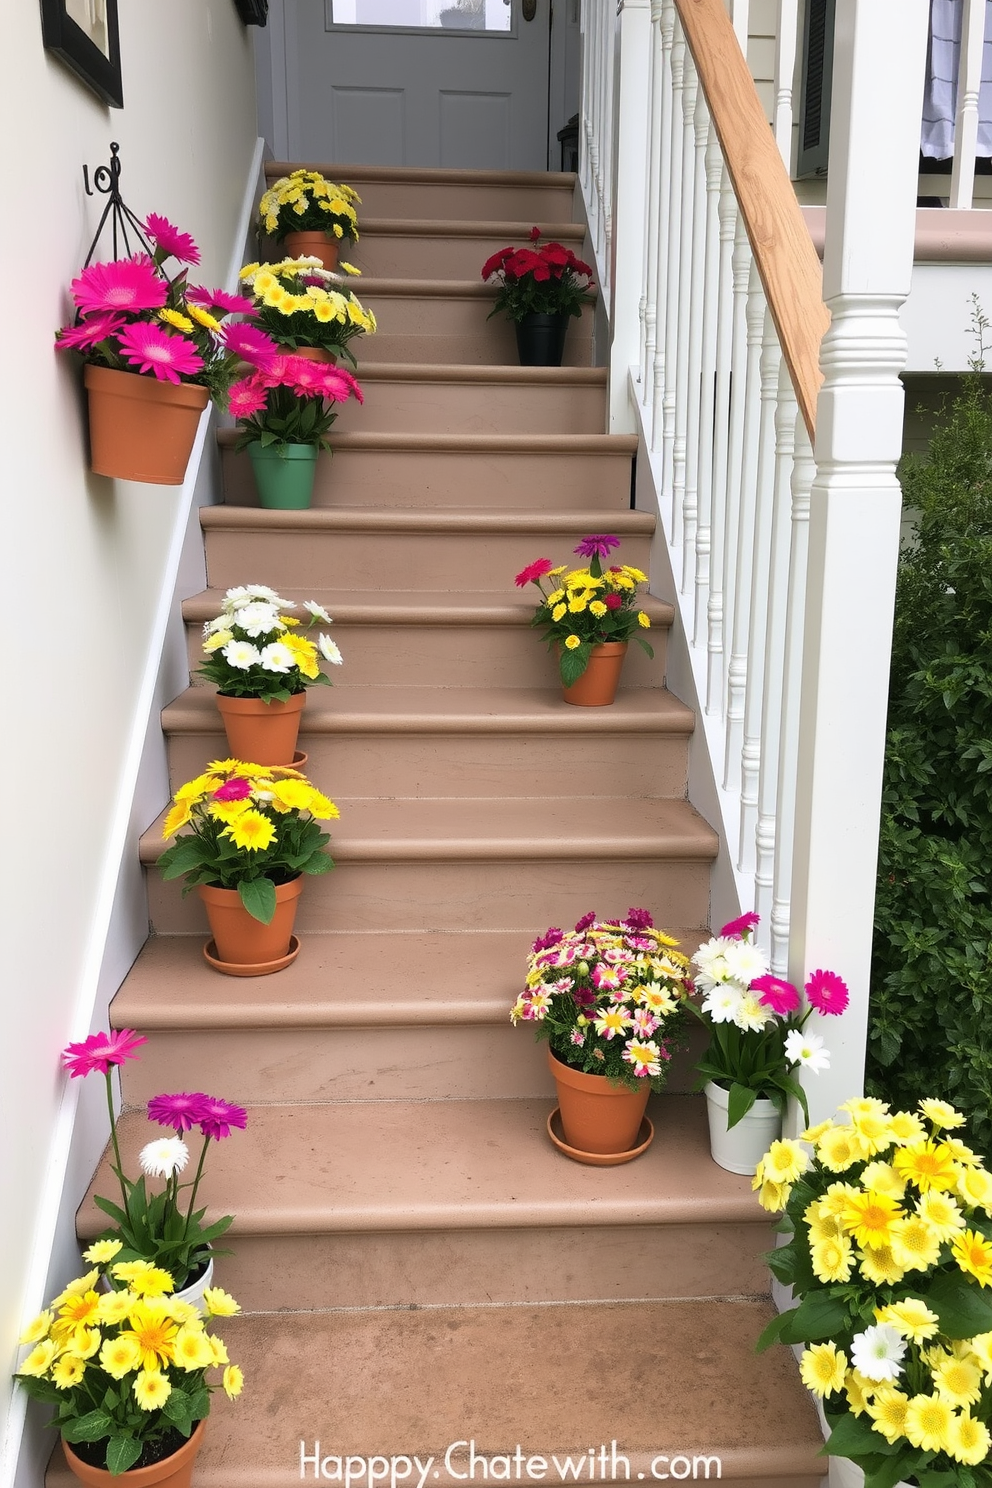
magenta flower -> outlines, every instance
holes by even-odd
[[[755,912],[747,912],[723,926],[718,933],[719,937],[736,938],[740,939],[757,927],[760,922],[760,916]]]
[[[103,1033],[94,1033],[80,1043],[69,1044],[62,1053],[61,1060],[72,1078],[88,1075],[95,1070],[106,1075],[111,1066],[121,1064],[127,1060],[138,1057],[134,1050],[148,1040],[134,1030],[128,1029]]]
[[[832,971],[817,969],[811,975],[804,988],[808,1001],[820,1014],[839,1015],[847,1008],[849,1001],[849,989],[841,977]]]
[[[204,364],[195,343],[182,336],[166,332],[157,326],[146,322],[134,322],[118,335],[121,355],[142,373],[150,372],[159,380],[179,385],[183,375],[191,376],[202,370]]]
[[[79,278],[72,281],[72,292],[77,307],[85,314],[103,311],[124,311],[137,312],[164,307],[168,294],[168,284],[156,271],[152,260],[145,254],[139,254],[129,259],[95,264],[83,270]]]
[[[267,400],[264,383],[256,377],[248,377],[232,385],[229,393],[228,404],[230,412],[237,418],[246,419],[265,408]]]
[[[617,592],[610,592],[605,595],[603,601],[608,609],[613,610],[619,609],[622,605],[622,598]]]
[[[265,369],[279,350],[277,343],[269,336],[256,327],[239,323],[234,323],[224,327],[222,335],[225,347],[230,352],[257,367]]]
[[[562,930],[558,927],[550,927],[548,931],[542,936],[535,940],[532,946],[532,952],[538,953],[551,948],[556,945],[562,938]]]
[[[228,1137],[232,1128],[245,1129],[247,1122],[247,1113],[245,1109],[218,1098],[202,1096],[199,1118],[200,1129],[203,1136],[217,1140]]]
[[[653,919],[650,913],[645,909],[632,907],[628,911],[624,924],[635,930],[641,930],[653,927]]]
[[[768,975],[754,979],[750,986],[750,990],[757,992],[762,1005],[767,1006],[778,1016],[784,1016],[797,1010],[801,1004],[797,988],[787,981]]]
[[[235,776],[222,784],[213,794],[212,799],[227,802],[247,799],[251,794],[251,783],[247,778]]]
[[[188,1131],[200,1123],[203,1113],[203,1101],[210,1099],[202,1093],[161,1094],[149,1100],[147,1107],[148,1118],[161,1125],[174,1128],[177,1133]]]
[[[597,989],[601,991],[608,991],[620,988],[622,982],[626,980],[626,969],[621,966],[612,967],[598,962],[592,969],[592,980]]]
[[[243,296],[228,293],[222,289],[206,289],[201,286],[189,286],[186,291],[186,298],[188,302],[216,312],[249,315],[255,313],[255,306],[252,300]]]
[[[585,1035],[577,1028],[572,1030],[570,1037],[570,1041],[573,1045],[582,1046],[585,1041]]]
[[[532,582],[536,583],[541,577],[549,572],[554,566],[551,560],[547,558],[540,558],[527,566],[516,576],[514,582],[517,587],[523,587]]]
[[[108,311],[101,311],[84,318],[79,325],[68,326],[59,331],[56,341],[57,349],[90,350],[116,331],[126,323],[126,316],[118,312]]]
[[[166,256],[172,256],[182,262],[195,265],[200,263],[200,253],[191,235],[182,232],[165,218],[157,214],[149,214],[144,226],[147,234],[155,243],[157,248]]]
[[[616,536],[606,535],[591,535],[582,539],[573,551],[577,554],[590,559],[596,556],[607,559],[612,549],[620,546],[620,540]]]
[[[576,922],[575,927],[576,933],[581,934],[595,923],[596,918],[595,911],[589,911]]]

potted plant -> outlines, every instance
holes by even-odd
[[[284,611],[297,606],[265,585],[244,585],[227,590],[218,616],[204,624],[203,650],[206,658],[197,673],[218,688],[217,702],[224,724],[229,749],[234,758],[249,759],[261,765],[291,765],[303,763],[294,759],[301,715],[308,685],[332,685],[320,668],[319,658],[339,666],[343,658],[335,642],[321,631],[315,641],[298,633],[300,620]],[[326,610],[314,600],[306,600],[301,607],[309,614],[309,625],[332,622]]]
[[[548,1130],[554,1143],[576,1161],[605,1165],[628,1161],[648,1147],[654,1131],[644,1112],[649,1093],[663,1089],[672,1048],[677,1047],[686,1023],[680,999],[688,961],[675,950],[677,942],[653,926],[651,914],[633,907],[624,919],[600,922],[592,911],[583,916],[568,934],[554,926],[534,942],[527,964],[526,987],[511,1009],[511,1022],[530,1022],[538,1039],[548,1041],[549,1064],[558,1086],[559,1109],[549,1117]]]
[[[824,1451],[844,1463],[843,1480],[875,1488],[914,1484],[922,1488],[988,1488],[992,1483],[989,1422],[992,1381],[992,1175],[962,1138],[963,1116],[943,1100],[923,1099],[915,1112],[893,1111],[879,1099],[854,1098],[842,1105],[840,1119],[820,1122],[797,1141],[776,1141],[760,1163],[754,1181],[764,1208],[782,1215],[781,1227],[789,1239],[767,1257],[774,1276],[792,1291],[798,1305],[776,1317],[761,1336],[759,1350],[776,1341],[805,1346],[800,1365],[804,1382],[818,1399],[829,1435]]]
[[[123,479],[173,485],[182,483],[201,414],[211,396],[222,405],[252,328],[226,317],[253,317],[256,311],[250,299],[188,284],[185,266],[170,276],[163,267],[170,258],[182,265],[198,264],[200,254],[192,238],[153,213],[143,225],[154,252],[90,265],[71,283],[76,319],[57,333],[56,348],[78,352],[85,359],[84,380],[88,395],[91,466],[95,473]]]
[[[297,354],[279,353],[267,336],[268,346],[245,351],[252,370],[231,387],[228,405],[242,429],[235,448],[248,450],[262,507],[282,509],[302,509],[310,506],[317,458],[321,449],[330,450],[327,435],[337,416],[336,405],[354,396],[362,403],[362,392],[352,374],[332,366],[315,363]]]
[[[160,1094],[149,1099],[147,1111],[150,1121],[173,1130],[174,1137],[154,1139],[143,1146],[137,1157],[142,1176],[133,1181],[124,1172],[114,1117],[111,1069],[137,1056],[135,1051],[148,1040],[130,1029],[94,1034],[82,1042],[69,1044],[60,1056],[72,1079],[98,1071],[104,1075],[113,1157],[112,1167],[120,1187],[120,1205],[97,1194],[93,1202],[116,1223],[84,1255],[84,1259],[114,1261],[113,1281],[130,1285],[128,1278],[157,1269],[167,1271],[178,1299],[198,1308],[212,1284],[216,1240],[231,1227],[233,1215],[204,1224],[205,1209],[195,1207],[210,1142],[225,1139],[233,1128],[244,1129],[248,1120],[245,1109],[204,1093]],[[192,1181],[179,1182],[191,1155],[183,1137],[196,1126],[203,1141]],[[161,1192],[148,1193],[146,1178],[165,1179]]]
[[[732,1172],[752,1175],[762,1153],[779,1130],[788,1098],[797,1099],[808,1122],[807,1097],[795,1074],[801,1068],[816,1072],[829,1067],[829,1055],[820,1036],[804,1032],[812,1009],[823,1015],[840,1015],[850,1000],[846,984],[833,972],[815,970],[804,986],[808,1006],[803,1010],[796,986],[770,974],[767,957],[751,938],[760,918],[751,911],[728,924],[693,955],[695,989],[703,995],[700,1005],[688,997],[685,1003],[708,1030],[711,1042],[697,1064],[698,1086],[706,1094],[712,1156],[717,1164]]]
[[[531,246],[522,248],[506,247],[490,257],[482,267],[483,281],[497,280],[498,289],[492,315],[502,312],[514,322],[520,365],[561,366],[569,318],[581,316],[583,305],[591,301],[592,269],[561,244],[553,241],[536,246],[543,234],[536,225],[531,231]]]
[[[633,636],[651,658],[655,653],[640,631],[651,627],[648,615],[637,607],[637,585],[648,580],[642,570],[626,565],[610,565],[604,572],[602,562],[620,542],[612,535],[592,535],[583,539],[573,552],[590,560],[587,568],[568,571],[566,565],[554,567],[550,559],[540,558],[515,575],[517,588],[532,582],[543,596],[531,623],[541,629],[550,649],[557,648],[564,701],[578,706],[605,706],[613,703],[629,639]],[[542,581],[546,576],[552,585],[546,591]]]
[[[232,759],[211,764],[204,773],[179,788],[162,832],[167,839],[186,826],[190,830],[164,851],[159,862],[164,879],[185,878],[184,895],[196,888],[205,906],[213,938],[203,950],[209,964],[228,975],[257,976],[281,970],[295,959],[300,945],[292,930],[304,875],[324,874],[334,866],[325,849],[330,837],[319,829],[318,821],[338,818],[339,809],[298,771],[283,767],[265,767]]]
[[[249,264],[241,272],[241,278],[253,298],[258,323],[281,347],[314,360],[332,362],[343,356],[354,368],[358,364],[349,344],[358,337],[376,332],[376,319],[372,312],[364,308],[356,295],[342,289],[339,275],[323,268],[317,258],[300,258],[273,264]]]
[[[354,204],[362,200],[352,187],[327,181],[319,171],[298,169],[279,179],[264,193],[259,206],[258,229],[285,247],[286,253],[296,258],[307,256],[317,257],[328,270],[337,267],[340,245],[359,241],[358,222]]]
[[[54,1407],[52,1424],[60,1431],[67,1465],[81,1482],[99,1488],[124,1474],[139,1488],[189,1488],[213,1393],[219,1387],[233,1400],[243,1389],[243,1371],[230,1362],[223,1339],[207,1331],[210,1318],[237,1314],[240,1305],[222,1289],[208,1289],[204,1299],[206,1316],[174,1295],[171,1275],[162,1268],[115,1263],[114,1242],[98,1242],[85,1253],[93,1268],[68,1284],[31,1323],[19,1341],[31,1346],[14,1376],[29,1395]],[[213,1370],[222,1371],[218,1382],[207,1380]]]

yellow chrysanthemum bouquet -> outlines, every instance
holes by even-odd
[[[826,1452],[853,1460],[864,1471],[866,1488],[888,1488],[910,1480],[926,1488],[991,1488],[989,1420],[992,1416],[992,1175],[956,1132],[965,1119],[943,1100],[922,1100],[917,1113],[893,1112],[881,1101],[862,1097],[846,1102],[841,1121],[825,1121],[803,1133],[802,1141],[775,1141],[760,1163],[754,1181],[764,1208],[785,1213],[781,1227],[791,1238],[767,1258],[773,1273],[799,1300],[797,1306],[775,1318],[759,1339],[759,1350],[777,1341],[806,1345],[800,1364],[804,1383],[820,1399],[830,1434]]]
[[[294,351],[316,349],[334,356],[342,356],[356,368],[357,363],[349,343],[358,337],[376,332],[377,324],[374,314],[365,308],[354,293],[342,290],[340,276],[324,268],[316,258],[288,258],[278,263],[248,264],[239,275],[253,298],[256,313],[255,322],[282,347]],[[346,272],[357,273],[350,265],[342,264]]]
[[[200,884],[237,890],[245,910],[260,923],[270,924],[276,909],[276,887],[302,875],[322,875],[334,866],[326,850],[330,837],[319,829],[318,822],[339,817],[338,807],[293,768],[227,760],[211,763],[203,774],[179,788],[164,824],[163,835],[166,839],[185,827],[190,829],[162,854],[158,863],[165,879],[185,877],[184,894]]]
[[[300,232],[321,232],[339,240],[348,239],[357,242],[359,238],[357,213],[354,204],[362,201],[352,187],[327,181],[320,172],[298,168],[286,177],[279,178],[260,200],[258,227],[279,243],[288,235]]]
[[[223,1339],[207,1331],[210,1318],[235,1315],[240,1309],[236,1301],[220,1288],[207,1288],[204,1294],[205,1317],[195,1306],[174,1297],[172,1274],[148,1262],[113,1263],[121,1243],[101,1240],[83,1254],[94,1268],[69,1284],[30,1325],[19,1341],[31,1347],[15,1375],[29,1395],[55,1407],[54,1424],[79,1460],[115,1475],[168,1458],[184,1446],[196,1426],[209,1415],[211,1392],[221,1387],[232,1400],[243,1387],[242,1370],[230,1362]],[[208,1383],[208,1372],[222,1370],[219,1381]]]

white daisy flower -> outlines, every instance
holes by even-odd
[[[336,665],[341,665],[343,660],[340,650],[334,641],[322,633],[317,639],[318,650],[324,659]]]
[[[747,986],[756,979],[767,974],[769,970],[769,964],[765,953],[757,946],[742,940],[733,940],[724,952],[724,957],[731,977]]]
[[[139,1166],[146,1175],[168,1178],[184,1169],[189,1157],[188,1146],[179,1137],[164,1137],[152,1141],[142,1148],[138,1156]]]
[[[302,603],[302,607],[309,613],[314,620],[320,620],[326,623],[332,623],[332,619],[324,607],[312,600],[307,600]]]
[[[824,1038],[811,1034],[804,1034],[801,1030],[795,1029],[787,1034],[784,1044],[784,1048],[787,1059],[817,1073],[830,1067],[830,1053],[824,1048]]]
[[[260,655],[260,663],[265,670],[276,673],[286,673],[296,665],[296,660],[292,651],[284,644],[280,642],[273,642],[263,648]]]
[[[261,655],[257,648],[249,642],[243,641],[231,641],[222,649],[222,654],[227,662],[233,667],[246,670],[261,661]]]
[[[906,1340],[889,1324],[873,1325],[853,1337],[850,1348],[851,1365],[867,1378],[875,1382],[895,1381],[902,1372],[902,1362],[907,1346]]]
[[[714,987],[708,992],[701,1005],[703,1011],[715,1023],[723,1023],[736,1022],[738,1011],[743,1000],[743,995],[739,988],[729,983]]]
[[[253,601],[238,609],[235,618],[235,624],[249,636],[255,638],[275,631],[284,630],[285,626],[280,618],[277,610],[273,605]]]
[[[773,1018],[771,1011],[761,1003],[759,998],[751,992],[743,994],[733,1019],[738,1027],[745,1031],[761,1031]]]

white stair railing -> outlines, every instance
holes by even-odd
[[[831,1108],[862,1083],[886,689],[900,501],[894,466],[900,452],[904,344],[897,312],[909,289],[928,0],[903,0],[896,58],[872,0],[839,0],[833,131],[825,280],[784,165],[792,95],[778,90],[776,129],[770,130],[742,53],[748,6],[737,0],[729,17],[722,0],[622,0],[617,28],[613,0],[588,0],[585,19],[588,161],[581,178],[594,241],[624,269],[607,293],[612,315],[611,428],[640,432],[639,505],[657,504],[662,547],[652,578],[655,591],[676,601],[681,616],[669,670],[696,709],[710,767],[695,800],[721,830],[724,857],[714,880],[714,921],[756,905],[775,973],[803,980],[817,964],[837,967],[851,984],[854,1003],[831,1079],[816,1083],[817,1104]],[[781,0],[780,55],[794,54],[798,5]],[[619,160],[615,202],[603,203],[603,158]],[[845,683],[860,699],[857,719],[839,704]],[[613,115],[603,78],[619,78]],[[845,577],[845,562],[861,575],[856,593]]]

